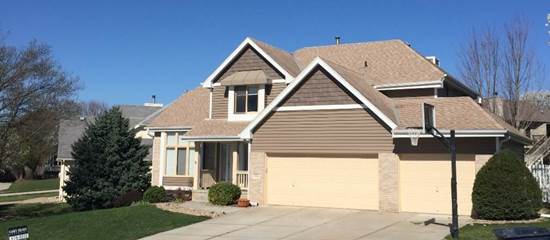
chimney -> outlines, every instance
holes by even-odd
[[[339,36],[335,36],[335,44],[338,45],[340,44],[341,37]]]
[[[156,95],[152,95],[151,98],[151,102],[149,103],[144,103],[144,106],[157,107],[161,107],[164,105],[161,103],[157,103],[156,100]]]
[[[438,58],[435,56],[427,56],[426,59],[427,59],[433,63],[434,65],[439,66],[440,66],[440,62]]]

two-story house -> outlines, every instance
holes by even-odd
[[[422,127],[422,103],[434,105],[436,127],[447,135],[450,129],[456,130],[458,154],[458,186],[460,214],[469,215],[471,210],[471,192],[476,173],[491,156],[501,148],[513,148],[522,154],[524,142],[529,141],[513,128],[484,110],[479,104],[477,95],[438,66],[436,59],[423,57],[403,41],[394,40],[310,47],[288,52],[247,37],[198,88],[184,94],[159,113],[148,126],[149,134],[154,136],[152,184],[164,186],[169,189],[190,188],[194,190],[193,199],[200,199],[211,185],[220,181],[233,182],[242,188],[246,197],[259,204],[307,206],[435,213],[450,213],[450,157],[448,151],[429,134],[420,134],[418,146],[411,146],[409,129]]]

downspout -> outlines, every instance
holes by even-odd
[[[506,134],[503,140],[501,141],[500,142],[497,137],[497,151],[498,153],[502,147],[503,144],[512,140],[511,136],[509,135],[511,134]]]

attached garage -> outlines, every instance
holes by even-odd
[[[445,214],[451,214],[451,190],[450,186],[451,170],[450,156],[447,154],[400,154],[399,174],[400,176],[400,195],[401,211],[408,212],[415,212]],[[457,179],[458,207],[460,215],[470,215],[472,206],[471,197],[476,171],[475,166],[475,155],[467,154],[459,154],[457,157]]]
[[[268,204],[281,205],[346,208],[377,210],[379,201],[378,168],[379,163],[377,155],[348,157],[328,156],[303,156],[295,155],[291,156],[267,154],[267,160],[266,199]]]

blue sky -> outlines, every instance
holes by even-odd
[[[547,66],[547,72],[550,77],[550,46],[545,43],[550,40],[544,25],[546,14],[550,12],[550,2],[546,0],[520,1],[454,1],[448,0],[390,1],[293,1],[289,0],[263,1],[47,1],[12,0],[3,2],[0,11],[0,29],[10,32],[5,42],[21,47],[35,38],[52,46],[56,59],[69,72],[81,78],[84,89],[77,94],[80,100],[96,99],[112,104],[141,104],[149,99],[150,95],[156,94],[161,102],[168,103],[185,91],[197,87],[247,35],[290,51],[306,46],[332,44],[336,35],[342,36],[342,42],[355,42],[390,39],[403,39],[424,55],[435,55],[440,58],[442,66],[453,75],[458,75],[456,61],[458,47],[466,38],[472,27],[489,25],[498,26],[520,14],[529,17],[532,23],[532,39],[538,54]],[[544,86],[549,89],[550,83],[546,82]]]

